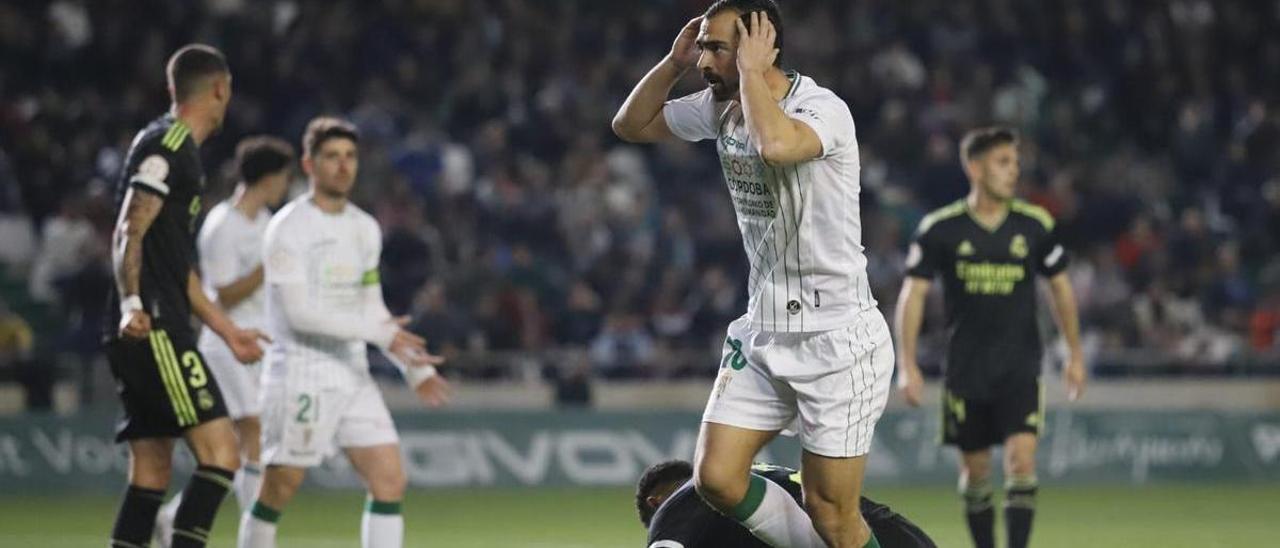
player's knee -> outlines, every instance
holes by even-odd
[[[301,471],[273,467],[269,467],[264,474],[258,497],[269,505],[278,509],[288,502],[301,486],[305,476]]]
[[[805,507],[815,527],[832,546],[840,546],[861,547],[869,538],[870,533],[861,515],[857,504],[848,504],[843,501],[835,501],[818,497],[805,497]]]
[[[238,447],[234,445],[217,445],[212,447],[199,459],[200,464],[206,466],[211,466],[228,470],[236,470],[240,467],[241,463]]]
[[[158,490],[166,490],[172,475],[172,465],[169,459],[162,460],[152,459],[134,459],[131,466],[130,475],[130,484],[142,488]]]
[[[386,471],[370,478],[369,485],[369,490],[374,499],[388,501],[401,500],[407,487],[407,477],[402,469],[397,468],[395,469]]]
[[[722,511],[730,509],[737,505],[746,494],[748,479],[746,474],[733,474],[721,468],[704,464],[696,467],[693,480],[695,488],[700,496],[709,503]]]

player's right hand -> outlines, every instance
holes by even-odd
[[[258,341],[270,342],[270,337],[255,329],[236,329],[225,341],[236,359],[241,363],[247,365],[253,364],[261,360],[264,353]]]
[[[692,19],[681,29],[671,48],[670,57],[675,66],[681,70],[685,70],[693,66],[696,62],[700,53],[695,42],[703,17],[699,16]]]
[[[147,337],[152,329],[150,317],[144,310],[138,309],[130,312],[122,317],[119,329],[119,334],[124,337],[136,339],[142,339]]]
[[[398,356],[412,356],[426,353],[426,343],[425,339],[421,337],[403,329],[399,329],[387,349]]]
[[[901,369],[901,375],[898,382],[900,390],[906,403],[913,407],[919,407],[923,399],[923,377],[918,365],[911,363],[904,363]]]

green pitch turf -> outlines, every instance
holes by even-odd
[[[1041,494],[1032,545],[1041,548],[1088,546],[1092,548],[1146,546],[1195,548],[1280,545],[1280,485],[1205,484],[1150,487],[1045,487]],[[406,546],[566,548],[643,546],[644,537],[634,513],[631,492],[625,489],[449,489],[412,491],[406,501]],[[0,546],[35,546],[55,548],[105,545],[116,505],[115,497],[98,495],[47,495],[21,498],[0,496]],[[359,512],[363,496],[358,492],[307,490],[284,515],[280,528],[280,547],[358,547]],[[948,487],[925,488],[875,488],[869,494],[912,518],[945,548],[968,546],[957,500]],[[219,517],[211,546],[234,547],[235,505],[228,502]]]

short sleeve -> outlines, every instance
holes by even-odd
[[[268,229],[264,243],[263,254],[264,277],[267,284],[279,284],[306,283],[305,257],[303,247],[294,234],[290,234],[287,225],[283,222],[272,224]]]
[[[177,169],[178,161],[177,155],[171,150],[155,143],[150,143],[141,147],[137,152],[141,159],[133,166],[128,174],[128,179],[130,186],[137,187],[157,194],[161,196],[168,196],[174,184],[174,175]]]
[[[197,242],[200,260],[200,270],[206,284],[215,288],[222,288],[236,281],[238,273],[238,263],[234,240],[229,233],[229,221],[226,217],[227,212],[223,209],[216,218],[208,219],[201,229]]]
[[[808,125],[816,134],[822,145],[821,157],[826,157],[855,142],[854,123],[847,105],[834,93],[825,90],[821,93],[816,93],[799,99],[787,107],[787,115]]]
[[[1061,242],[1057,229],[1056,228],[1049,230],[1037,250],[1036,257],[1036,268],[1040,275],[1047,277],[1052,277],[1064,271],[1069,264],[1069,257]]]
[[[698,92],[666,102],[662,111],[665,120],[672,134],[683,140],[690,141],[697,141],[717,138],[717,119],[716,106],[713,95],[708,88]]]
[[[939,247],[936,241],[937,237],[931,226],[922,223],[909,248],[906,260],[907,276],[932,280],[939,273],[939,266],[943,260],[940,256]]]

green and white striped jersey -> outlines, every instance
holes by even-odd
[[[673,134],[689,142],[715,138],[724,177],[732,199],[749,262],[747,314],[756,330],[790,332],[822,331],[856,324],[863,312],[876,308],[867,277],[860,218],[860,160],[853,119],[846,104],[833,92],[796,73],[789,73],[791,87],[779,103],[785,114],[812,127],[822,143],[822,155],[812,160],[788,166],[767,166],[760,157],[737,100],[717,103],[709,89],[666,102],[662,113]]]

